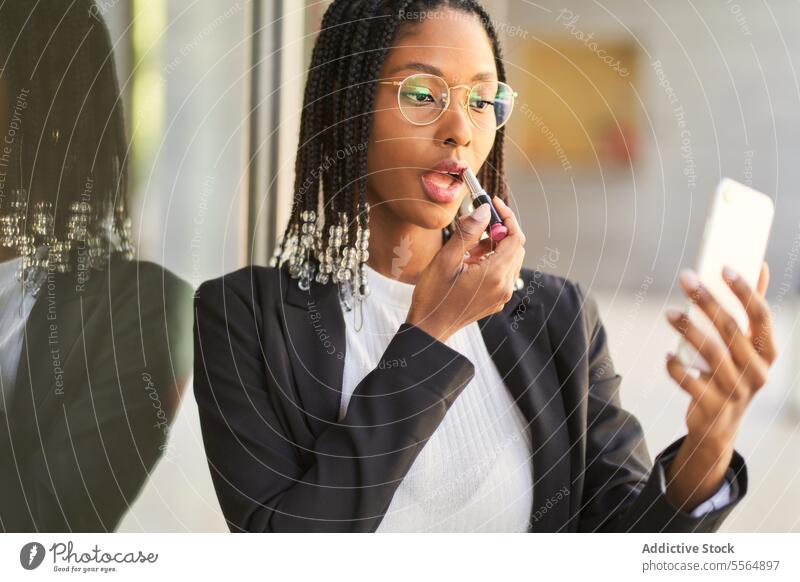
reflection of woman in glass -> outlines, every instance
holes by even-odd
[[[724,338],[733,340],[733,354],[707,343],[703,349],[720,373],[681,383],[693,399],[687,418],[688,433],[651,460],[638,419],[621,407],[617,375],[595,301],[573,281],[521,267],[525,237],[506,199],[503,165],[503,129],[514,104],[492,22],[475,1],[335,1],[326,12],[309,69],[302,117],[293,210],[277,267],[249,267],[201,285],[196,303],[195,386],[207,454],[218,497],[232,531],[714,531],[746,491],[746,468],[732,444],[740,418],[775,356],[762,296],[767,275],[756,295],[738,281],[731,285],[748,305],[760,343],[727,330],[724,311],[717,315]],[[465,165],[478,171],[510,233],[497,243],[481,236],[489,220],[487,213],[458,214],[468,191],[457,174]],[[713,312],[713,299],[701,292],[699,304]],[[674,379],[683,374],[673,359],[667,366]],[[692,343],[702,341],[688,328]]]
[[[134,260],[126,201],[126,141],[120,97],[109,36],[96,8],[90,1],[29,3],[14,0],[0,5],[0,133],[0,383],[0,531],[113,531],[160,456],[190,367],[185,340],[191,321],[189,286],[155,264]]]

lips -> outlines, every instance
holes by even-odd
[[[441,161],[431,168],[431,170],[423,174],[421,178],[423,187],[429,198],[438,203],[448,203],[453,201],[456,197],[463,184],[461,173],[468,166],[464,162],[453,159],[447,159]]]

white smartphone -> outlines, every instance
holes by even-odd
[[[743,305],[730,289],[722,277],[722,269],[725,264],[738,273],[752,288],[756,288],[765,254],[773,220],[774,202],[766,195],[729,178],[724,178],[718,185],[705,227],[695,270],[700,280],[720,304],[736,321],[743,333],[748,328],[749,319]],[[711,372],[709,365],[690,343],[681,336],[676,354],[680,361],[688,368],[705,372]],[[712,322],[699,307],[690,301],[687,311],[691,320],[706,336],[725,344]]]

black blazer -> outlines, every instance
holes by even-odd
[[[77,282],[75,273],[51,273],[40,292],[27,321],[15,387],[5,414],[0,411],[0,530],[11,532],[113,531],[141,489],[160,455],[178,404],[179,393],[191,372],[192,291],[190,285],[154,263],[114,259],[104,271],[93,272],[86,283]]]
[[[282,532],[375,532],[402,478],[474,372],[473,364],[465,357],[415,326],[402,324],[383,354],[383,361],[407,359],[407,366],[376,366],[355,389],[345,417],[337,423],[345,350],[345,324],[334,284],[312,284],[310,291],[302,291],[284,268],[247,267],[200,285],[195,302],[195,391],[210,470],[223,512],[231,531]],[[736,451],[727,474],[734,501],[699,518],[674,508],[665,498],[665,468],[684,438],[678,439],[658,455],[653,465],[639,421],[619,404],[620,375],[615,372],[595,300],[585,296],[579,285],[565,278],[526,269],[521,273],[525,284],[499,313],[478,321],[491,358],[529,423],[532,436],[534,491],[529,532],[614,531],[662,532],[715,531],[747,490],[745,461]]]

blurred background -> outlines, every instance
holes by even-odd
[[[685,431],[683,416],[689,399],[665,373],[664,354],[675,347],[677,337],[662,315],[665,307],[684,303],[676,281],[679,269],[693,265],[715,185],[725,175],[765,192],[775,201],[776,215],[767,257],[772,276],[768,293],[780,355],[769,382],[755,400],[739,433],[737,447],[749,464],[750,492],[721,528],[731,532],[800,532],[800,334],[798,316],[800,232],[800,4],[794,0],[746,1],[630,0],[485,0],[504,48],[509,82],[520,94],[508,131],[507,163],[514,206],[527,236],[526,266],[576,279],[597,298],[622,382],[622,403],[641,419],[652,456]],[[98,0],[98,9],[112,29],[133,146],[132,207],[138,256],[160,263],[195,285],[252,262],[265,265],[289,211],[305,71],[327,2],[263,0]],[[226,531],[210,480],[191,389],[187,393],[164,456],[119,531]]]

